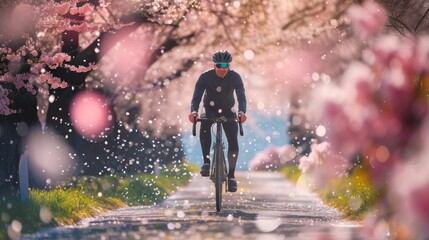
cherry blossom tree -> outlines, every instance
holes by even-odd
[[[310,95],[308,112],[315,123],[327,130],[323,137],[332,144],[331,152],[345,157],[352,164],[356,158],[367,170],[375,187],[379,190],[381,195],[376,219],[368,218],[368,227],[373,238],[379,238],[375,229],[383,225],[388,227],[383,231],[389,231],[400,238],[415,238],[427,236],[427,212],[420,203],[427,198],[427,178],[419,175],[417,180],[403,184],[405,176],[411,177],[411,170],[416,173],[427,170],[425,162],[421,157],[424,152],[427,136],[421,133],[426,131],[428,106],[427,98],[428,38],[424,29],[418,30],[427,20],[423,12],[414,28],[407,27],[406,21],[387,17],[387,11],[380,5],[369,1],[359,5],[354,5],[348,10],[350,20],[358,36],[362,40],[361,53],[357,58],[349,63],[344,73],[338,76],[335,82],[318,83]],[[314,156],[300,158],[303,170],[316,163]],[[429,6],[422,3],[423,11],[427,11]],[[386,28],[382,28],[385,22],[389,23]],[[400,30],[399,34],[391,29]],[[398,202],[398,197],[404,200]],[[419,166],[419,171],[414,167]]]
[[[16,176],[9,178],[16,171],[22,138],[27,136],[31,129],[41,124],[48,130],[53,130],[88,159],[76,167],[73,163],[61,163],[82,170],[91,169],[93,174],[109,174],[121,169],[129,169],[139,161],[152,165],[168,159],[167,150],[177,154],[182,151],[180,144],[181,133],[191,128],[186,118],[195,81],[202,71],[212,67],[211,54],[217,49],[229,49],[234,55],[232,67],[243,74],[249,98],[249,112],[254,114],[289,116],[299,157],[312,147],[312,153],[302,160],[302,169],[324,180],[331,178],[332,172],[313,172],[310,164],[322,164],[326,161],[343,162],[344,158],[350,163],[339,166],[344,174],[344,166],[353,166],[351,159],[357,156],[372,167],[369,171],[376,185],[388,190],[381,207],[383,214],[395,209],[394,219],[398,219],[401,212],[408,212],[406,226],[414,226],[419,233],[424,226],[413,225],[415,218],[427,221],[427,212],[425,207],[427,179],[423,175],[408,189],[398,183],[403,176],[409,176],[418,164],[424,165],[426,138],[420,131],[426,131],[427,91],[427,26],[428,5],[423,1],[378,1],[384,8],[374,2],[345,0],[329,1],[316,0],[308,1],[191,1],[173,0],[141,1],[73,0],[63,1],[34,0],[30,1],[3,1],[1,7],[0,62],[0,115],[2,130],[1,156],[7,157],[7,166],[0,177],[10,182],[16,182]],[[296,156],[285,148],[267,150],[271,157],[259,156],[265,166],[272,159],[276,160],[274,167],[289,161],[283,157]],[[95,106],[106,125],[96,128],[83,124],[92,118],[77,118],[92,114],[85,106]],[[104,151],[104,155],[84,151],[95,146]],[[104,160],[120,162],[119,168],[112,167]],[[404,199],[404,204],[396,205],[392,197]],[[310,143],[313,137],[319,138],[320,145]],[[71,154],[65,157],[75,159],[82,157]],[[394,188],[387,185],[390,180],[395,183]],[[133,157],[125,156],[126,152],[133,152]],[[148,139],[144,144],[141,139]]]
[[[297,141],[311,141],[311,135],[318,137],[320,144],[313,143],[311,153],[307,156],[300,158],[300,169],[317,183],[326,183],[336,177],[343,176],[346,171],[358,164],[364,168],[381,194],[375,217],[367,216],[365,228],[369,238],[381,238],[380,233],[389,232],[399,238],[410,239],[427,237],[427,209],[421,204],[427,200],[427,177],[422,173],[427,171],[425,160],[427,137],[427,66],[427,30],[429,6],[426,1],[376,1],[363,1],[357,5],[349,5],[335,18],[328,18],[329,26],[306,38],[292,49],[286,47],[283,52],[277,52],[275,60],[268,63],[268,68],[276,67],[274,71],[265,74],[261,81],[266,88],[260,92],[262,100],[264,90],[271,93],[270,98],[273,108],[260,104],[266,113],[276,112],[275,108],[280,102],[287,103],[292,116],[290,126],[301,127],[302,137]],[[264,163],[261,167],[275,165],[278,161],[278,154],[271,149],[254,159]],[[335,165],[342,169],[331,168],[323,170],[322,166],[331,166],[330,160],[338,160]]]
[[[103,1],[64,1],[60,2],[48,1],[42,1],[43,5],[32,5],[16,2],[9,2],[3,7],[12,11],[8,18],[18,20],[18,16],[25,16],[24,24],[17,29],[11,29],[11,34],[5,34],[1,51],[2,65],[1,112],[6,122],[15,123],[15,115],[22,115],[23,108],[17,109],[11,108],[11,103],[16,102],[9,97],[15,91],[25,88],[31,94],[36,94],[36,86],[39,87],[39,95],[41,99],[49,99],[49,109],[41,109],[41,115],[46,111],[46,117],[41,120],[50,128],[67,138],[73,147],[81,146],[82,140],[71,129],[71,123],[69,113],[70,101],[81,91],[86,88],[85,81],[91,71],[97,68],[100,59],[118,42],[143,24],[172,26],[174,23],[166,23],[169,3],[167,2],[157,10],[155,4],[162,4],[162,2],[147,3],[142,7],[143,12],[123,12],[118,16],[111,14],[108,8],[109,4]],[[166,38],[161,47],[163,52],[167,52],[176,46],[181,39],[176,39]],[[92,33],[95,37],[81,41],[81,35],[86,32]],[[152,56],[154,62],[161,49],[153,49]],[[8,165],[17,165],[16,158],[20,156],[15,154]],[[10,89],[5,89],[5,85],[11,85]],[[106,14],[112,18],[106,20]],[[35,28],[30,27],[35,22]],[[6,173],[3,179],[10,175]],[[164,18],[159,14],[165,14]]]
[[[143,2],[129,1],[125,2],[85,0],[53,1],[7,1],[2,6],[4,21],[1,38],[1,67],[0,112],[6,123],[17,124],[14,116],[25,115],[27,110],[15,105],[18,101],[10,97],[20,90],[33,97],[37,93],[37,107],[39,118],[46,131],[51,131],[63,137],[74,149],[82,149],[94,140],[91,134],[82,136],[82,131],[72,128],[80,125],[71,121],[71,107],[79,103],[76,99],[82,91],[98,89],[104,92],[108,100],[105,104],[113,106],[108,115],[109,121],[119,123],[119,128],[131,132],[137,129],[142,132],[143,137],[161,136],[166,133],[175,135],[187,126],[180,116],[187,107],[187,102],[183,95],[190,96],[195,75],[210,66],[210,56],[212,52],[221,48],[231,49],[235,53],[237,66],[252,60],[252,52],[247,48],[256,48],[274,39],[268,31],[257,33],[269,23],[265,18],[275,5],[265,2],[255,1],[224,3],[224,1],[161,1]],[[98,134],[103,138],[109,137],[109,133],[118,130],[115,124],[111,124]],[[265,33],[271,40],[253,42],[249,37],[256,34],[261,38]],[[17,154],[15,154],[12,166],[17,166]],[[38,122],[31,107],[34,122]],[[240,57],[244,51],[245,57]],[[181,139],[179,134],[175,139]]]

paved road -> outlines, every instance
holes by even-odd
[[[261,239],[265,240],[276,239],[325,239],[329,236],[333,239],[360,239],[358,233],[360,225],[341,220],[338,212],[326,206],[313,194],[301,192],[279,174],[264,172],[242,172],[237,174],[239,188],[237,192],[224,194],[224,202],[222,211],[215,212],[214,189],[212,182],[206,178],[195,176],[187,187],[180,190],[163,202],[157,205],[149,206],[129,207],[110,212],[81,222],[75,226],[57,228],[24,237],[22,239],[190,239]]]

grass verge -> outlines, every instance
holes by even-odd
[[[353,220],[359,220],[368,212],[374,208],[378,200],[379,196],[376,189],[373,186],[369,177],[364,169],[360,167],[356,167],[348,177],[335,179],[331,181],[328,185],[323,188],[316,191],[318,195],[324,203],[337,209],[348,219]],[[295,166],[288,166],[280,169],[279,172],[285,175],[292,182],[296,183],[301,175],[301,171]]]
[[[301,171],[297,166],[293,165],[290,166],[279,168],[279,172],[284,175],[285,175],[287,179],[294,183],[296,183],[301,175]]]
[[[158,203],[167,197],[179,187],[187,184],[192,176],[191,172],[195,171],[195,166],[185,163],[186,164],[168,166],[161,168],[161,173],[157,176],[150,174],[138,174],[126,176],[117,176],[82,177],[73,182],[69,182],[50,191],[30,189],[30,199],[26,202],[21,202],[16,193],[0,193],[0,212],[1,216],[0,235],[0,239],[17,238],[22,234],[32,233],[44,228],[72,224],[82,219],[94,216],[103,212],[126,206],[139,205],[148,205]]]
[[[362,168],[358,167],[352,172],[352,174],[346,178],[339,178],[331,181],[329,185],[318,191],[318,194],[326,204],[340,210],[348,219],[359,220],[367,213],[374,208],[379,199],[379,195],[366,172]]]

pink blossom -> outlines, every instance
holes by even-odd
[[[249,168],[252,170],[260,170],[275,169],[281,166],[285,166],[287,164],[296,157],[296,149],[291,145],[285,145],[281,147],[277,147],[271,146],[257,154],[249,163]]]
[[[415,58],[416,45],[414,40],[409,40],[399,37],[395,35],[386,35],[376,39],[372,50],[377,60],[377,63],[381,64],[385,68],[396,68],[400,67],[406,75],[413,74],[418,70],[415,68],[419,66],[415,64]]]
[[[280,157],[278,152],[276,148],[274,147],[270,147],[266,149],[266,150],[259,153],[250,161],[249,165],[250,169],[255,170],[263,170],[270,169],[276,167]],[[275,163],[275,166],[273,166],[273,163]]]
[[[52,82],[51,84],[51,88],[54,89],[56,89],[60,87],[60,84],[57,82]]]
[[[429,72],[429,36],[424,36],[418,39],[417,48],[418,49],[417,54],[417,59],[416,59],[418,66],[418,68],[425,71],[425,72]]]
[[[360,232],[362,235],[363,239],[385,239],[388,237],[387,236],[391,235],[391,229],[389,229],[389,225],[388,224],[385,220],[381,219],[380,219],[374,214],[369,214],[364,218],[363,222],[363,226],[361,231]]]
[[[34,95],[38,94],[37,93],[36,89],[34,88],[32,84],[27,84],[24,86],[28,92]]]
[[[9,104],[11,103],[10,98],[9,100],[8,95],[11,92],[7,89],[4,89],[0,84],[0,115],[9,115],[15,113],[16,111],[9,108]]]
[[[44,63],[45,64],[51,69],[55,69],[60,66],[62,66],[64,62],[67,62],[71,60],[71,56],[65,53],[56,53],[56,54],[52,56],[48,56],[50,55],[46,53],[42,53],[42,55],[39,60],[40,63]]]
[[[384,20],[384,11],[376,8],[376,2],[366,2],[363,6],[350,8],[350,16],[368,44],[364,50],[363,61],[355,61],[350,64],[339,81],[317,89],[313,95],[311,111],[318,124],[323,124],[327,130],[327,138],[332,145],[330,151],[335,153],[340,152],[350,161],[357,153],[368,167],[368,173],[375,187],[388,191],[387,195],[381,194],[379,214],[392,216],[389,220],[400,222],[412,232],[424,233],[429,226],[429,209],[426,204],[429,200],[428,149],[429,124],[423,125],[428,116],[429,106],[427,100],[427,85],[429,61],[429,37],[404,37],[389,34],[381,36],[375,34]],[[324,169],[325,165],[338,166],[334,164],[327,164],[321,159],[335,159],[335,157],[325,157],[326,148],[320,149],[313,146],[311,154],[300,159],[300,167],[304,173],[310,175],[316,183],[325,182],[334,176],[332,169]],[[384,234],[386,229],[382,221],[376,223]]]
[[[80,15],[84,15],[92,11],[93,11],[94,8],[93,5],[86,3],[88,4],[85,4],[81,7],[74,7],[70,9],[70,13],[73,15],[79,14]]]
[[[35,90],[30,81],[31,75],[31,74],[26,73],[13,75],[9,72],[7,72],[7,73],[1,76],[0,77],[0,82],[6,82],[13,83],[14,85],[17,89],[26,88],[30,93],[35,94],[36,94]]]
[[[16,51],[22,56],[26,56],[27,52],[25,48],[22,47]]]
[[[429,201],[429,182],[426,183],[426,184],[418,188],[416,188],[412,191],[410,196],[411,198],[411,205],[416,214],[422,220],[423,220],[426,226],[429,226],[429,205],[427,204]]]
[[[7,96],[10,92],[10,90],[3,88],[0,84],[0,100],[1,98],[3,102],[9,104],[10,102],[10,101]]]
[[[356,108],[352,107],[348,109],[344,109],[342,105],[338,103],[330,101],[324,103],[323,108],[324,112],[322,116],[323,118],[323,124],[327,127],[328,131],[327,134],[329,138],[332,145],[333,150],[337,152],[342,152],[346,156],[350,156],[365,146],[366,129],[362,127],[364,125],[363,120],[356,117],[352,117],[348,114],[358,113],[359,112]]]
[[[57,78],[53,77],[51,77],[47,79],[47,83],[50,84],[54,84],[58,82]]]
[[[374,34],[379,31],[381,27],[382,27],[386,20],[386,13],[383,7],[377,3],[372,1],[366,1],[361,5],[354,5],[349,8],[348,12],[353,24],[355,28],[362,36],[366,37]]]
[[[31,65],[30,71],[32,74],[36,74],[36,75],[40,73],[42,71],[44,64],[42,63],[35,63]]]
[[[57,19],[56,19],[52,17],[47,17],[49,18],[45,18],[40,22],[40,26],[42,26],[47,29],[55,29],[55,27],[59,24]],[[65,21],[67,21],[66,19]]]
[[[71,3],[69,2],[63,2],[65,3],[57,4],[55,6],[55,11],[60,15],[65,15],[69,10],[71,6]]]
[[[39,74],[39,81],[43,83],[44,82],[45,82],[51,85],[52,88],[55,89],[59,87],[67,86],[67,83],[65,83],[61,82],[61,79],[57,77],[55,77],[50,73]]]
[[[65,82],[61,82],[60,87],[61,88],[65,88],[69,85]]]
[[[52,58],[53,63],[60,64],[64,62],[65,61],[67,62],[71,60],[71,56],[65,53],[56,53]]]
[[[95,64],[91,63],[87,66],[84,66],[80,65],[76,67],[76,66],[67,64],[64,66],[68,68],[72,71],[79,72],[79,73],[84,72],[86,72],[94,70],[98,68],[98,64]]]
[[[68,30],[79,32],[83,32],[88,31],[89,27],[87,23],[83,22],[85,23],[81,23],[80,25],[73,25],[68,27]]]
[[[86,72],[91,70],[84,66],[80,66],[76,69],[76,73],[77,72],[81,73],[79,72]]]
[[[427,118],[419,133],[415,138],[415,144],[414,149],[418,151],[406,162],[400,162],[394,165],[392,173],[389,180],[390,185],[388,199],[395,206],[394,219],[402,223],[415,233],[420,233],[429,228],[429,210],[428,206],[429,196],[429,177],[428,173],[429,169],[429,163],[426,158],[429,154],[429,140],[428,136],[429,132],[429,121]]]
[[[40,74],[39,77],[39,81],[42,83],[47,82],[49,78],[50,79],[52,76],[52,75],[48,73],[44,73],[46,74]]]
[[[16,54],[8,54],[6,57],[7,60],[12,61],[20,61],[21,57],[20,55]]]
[[[329,91],[330,95],[342,97],[336,97],[317,96],[323,100],[316,100],[319,109],[324,109],[323,113],[317,115],[322,116],[324,124],[329,128],[328,135],[335,150],[342,151],[347,156],[363,151],[368,151],[375,142],[396,149],[405,145],[418,127],[417,125],[408,125],[402,121],[412,116],[418,119],[423,118],[427,111],[427,107],[415,101],[415,84],[413,76],[418,76],[425,69],[418,62],[418,53],[423,52],[419,48],[418,41],[412,41],[392,36],[383,36],[374,41],[373,52],[376,57],[372,67],[360,62],[353,62],[344,73],[338,88],[330,86]],[[319,88],[318,94],[322,93]]]
[[[9,80],[11,77],[12,76],[10,72],[5,73],[4,75],[0,75],[0,82],[10,82],[10,80]]]
[[[10,115],[16,113],[16,110],[11,109],[8,107],[7,107],[6,103],[3,102],[3,100],[0,100],[0,115],[7,115],[5,116]]]
[[[36,50],[32,50],[30,53],[33,57],[37,57],[38,56],[38,52]]]
[[[345,158],[340,155],[336,154],[331,151],[331,145],[327,142],[323,142],[319,144],[314,140],[311,146],[311,152],[308,157],[306,156],[301,157],[299,161],[299,169],[313,179],[316,187],[322,187],[334,178],[343,177],[347,176],[347,172],[349,169],[349,164]]]

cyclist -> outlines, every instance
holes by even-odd
[[[221,50],[214,53],[212,57],[214,64],[214,69],[208,70],[201,74],[196,83],[191,104],[191,112],[188,119],[193,123],[198,116],[199,105],[203,97],[203,105],[205,112],[206,118],[214,118],[223,116],[227,118],[238,118],[234,108],[235,103],[234,94],[234,90],[236,95],[238,104],[238,109],[241,122],[245,122],[247,118],[246,114],[246,106],[247,104],[243,82],[239,74],[230,68],[230,64],[232,60],[232,56],[227,50]],[[223,127],[228,143],[228,160],[229,164],[228,183],[228,190],[231,192],[237,192],[237,183],[234,176],[239,152],[239,147],[237,138],[238,128],[238,123],[229,121],[224,123]],[[210,172],[211,125],[209,122],[201,122],[200,133],[200,140],[203,156],[203,164],[200,172],[202,176],[209,176]]]

